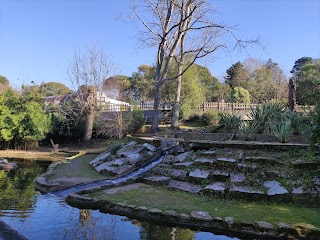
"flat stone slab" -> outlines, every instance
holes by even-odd
[[[293,161],[292,160],[293,167],[297,169],[314,169],[320,166],[320,161],[307,161],[302,159],[298,159]]]
[[[230,179],[230,175],[229,173],[218,170],[213,170],[215,171],[212,171],[210,175],[211,179],[213,179],[215,181],[220,181],[224,182],[229,180]]]
[[[237,193],[251,195],[256,195],[261,196],[265,194],[261,191],[257,189],[251,188],[253,187],[243,186],[232,186],[229,191],[231,192],[229,193]]]
[[[148,185],[141,183],[134,183],[136,184],[132,184],[118,187],[109,189],[103,191],[103,193],[110,195],[111,195],[124,192],[127,191],[135,189],[138,189],[144,187],[149,187]]]
[[[245,178],[245,175],[241,173],[231,173],[230,176],[230,181],[233,183],[239,183],[244,182]]]
[[[128,150],[124,148],[124,149],[119,150],[116,155],[119,156],[129,157],[129,155],[137,154],[144,150],[145,148],[142,146],[138,146],[136,147],[135,147],[131,149]]]
[[[112,161],[110,161],[110,166],[121,166],[130,162],[128,160],[127,158],[118,158],[120,159],[116,159]]]
[[[186,158],[187,158],[193,153],[194,153],[193,151],[190,151],[182,153],[177,156],[176,157],[176,161],[178,162],[182,162],[186,160]]]
[[[190,181],[192,181],[196,183],[200,183],[204,180],[208,180],[210,175],[210,172],[205,170],[204,170],[197,169],[189,173],[189,177]]]
[[[236,159],[230,158],[221,157],[216,159],[219,163],[220,162],[225,163],[223,162],[230,163],[235,163],[238,161]]]
[[[128,161],[132,164],[136,164],[144,158],[142,154],[138,153],[134,153],[127,155]]]
[[[214,166],[214,163],[215,161],[211,159],[205,158],[199,158],[194,161],[194,165],[199,166],[210,166],[210,167]]]
[[[203,211],[192,211],[190,215],[191,215],[191,217],[198,220],[201,220],[210,221],[214,219],[208,214],[210,213]]]
[[[124,166],[116,167],[111,171],[110,172],[116,175],[121,175],[125,173],[134,166],[132,165],[122,165]]]
[[[223,196],[225,192],[226,188],[226,187],[225,183],[221,182],[216,182],[214,183],[213,183],[205,187],[201,192],[202,192],[206,195],[210,195]]]
[[[171,180],[168,186],[169,189],[176,189],[191,193],[199,193],[202,188],[201,186],[192,184],[186,182],[174,180]]]
[[[193,162],[184,162],[180,163],[177,163],[173,164],[173,168],[178,169],[185,169],[193,165]]]
[[[143,146],[148,150],[152,152],[156,152],[157,151],[157,147],[154,146],[150,144],[146,143],[144,143]]]
[[[110,166],[112,162],[113,161],[110,161],[102,163],[101,164],[95,167],[95,168],[97,172],[103,172],[101,171],[106,170],[112,167],[110,167]]]
[[[94,167],[98,165],[103,162],[104,162],[105,159],[111,155],[111,153],[109,152],[105,153],[104,153],[98,156],[91,161],[90,160],[89,165],[90,165]]]
[[[174,170],[176,169],[172,170],[171,170],[170,174],[172,177],[173,178],[179,180],[185,181],[187,178],[187,173],[186,171],[178,170]]]
[[[144,182],[148,184],[153,185],[163,186],[168,185],[171,179],[170,177],[162,176],[151,176],[149,177],[145,177],[143,180]]]
[[[289,193],[288,190],[281,186],[279,182],[277,181],[266,181],[264,184],[265,187],[268,188],[267,195],[271,196],[278,195],[284,195]]]

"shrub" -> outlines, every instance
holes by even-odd
[[[272,133],[276,136],[279,141],[279,142],[284,143],[288,142],[289,139],[292,133],[291,122],[289,121],[285,121],[287,122],[283,122],[275,123],[271,125]]]
[[[255,109],[251,109],[249,116],[252,120],[252,124],[255,128],[257,133],[272,133],[271,126],[274,122],[282,122],[285,118],[286,107],[281,103],[279,102],[271,101],[269,102],[262,104],[264,105],[259,106]]]
[[[232,131],[238,131],[242,122],[241,117],[235,114],[229,114],[223,113],[221,117],[220,124],[222,124],[224,126],[225,130]]]
[[[240,124],[239,129],[239,138],[244,140],[247,141],[251,138],[252,134],[256,132],[256,130],[255,126],[249,123],[250,122],[244,122],[244,121]]]
[[[221,117],[221,113],[220,113],[217,111],[210,111],[205,113],[201,116],[201,120],[205,125],[209,126],[210,125],[217,125],[220,121]]]
[[[320,101],[318,101],[318,102],[315,109],[311,114],[311,132],[310,141],[312,145],[314,145],[318,143],[320,143]]]

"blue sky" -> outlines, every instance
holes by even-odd
[[[95,44],[102,46],[107,54],[111,57],[117,68],[113,74],[131,75],[142,64],[153,64],[156,54],[156,49],[140,48],[136,36],[137,32],[134,24],[120,20],[121,15],[130,14],[130,0],[59,0],[52,1],[44,0],[0,0],[0,74],[8,78],[12,86],[18,88],[23,84],[28,84],[32,81],[37,83],[53,81],[62,82],[69,86],[67,79],[67,65],[72,56],[75,49],[83,49],[90,45]],[[280,66],[288,76],[295,60],[306,55],[315,58],[320,58],[320,0],[210,0],[216,7],[219,14],[219,21],[230,26],[237,26],[236,34],[243,38],[253,38],[260,36],[262,44],[266,47],[265,51],[258,47],[248,48],[248,53],[242,52],[233,52],[227,55],[220,52],[213,55],[214,59],[200,63],[207,66],[213,75],[221,78],[227,69],[234,63],[250,57],[266,60],[270,58]]]

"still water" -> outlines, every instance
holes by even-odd
[[[82,210],[69,206],[63,199],[51,194],[42,194],[38,192],[33,188],[32,183],[36,177],[45,171],[50,162],[43,161],[21,160],[11,160],[18,164],[19,168],[15,171],[7,172],[0,170],[0,219],[15,229],[27,238],[32,240],[83,239],[130,240],[136,240],[140,239],[151,240],[164,240],[168,239],[183,240],[190,240],[195,239],[199,240],[224,239],[239,239],[205,232],[196,232],[189,229],[162,226],[147,222],[142,222],[122,216],[101,213],[96,210]]]

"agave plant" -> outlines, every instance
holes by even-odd
[[[272,133],[276,136],[279,141],[279,142],[284,143],[288,142],[289,139],[292,133],[292,129],[290,120],[285,122],[281,122],[275,123],[271,125]]]
[[[286,114],[286,118],[291,122],[293,134],[301,135],[307,128],[310,124],[310,118],[308,118],[305,114],[288,111]]]
[[[256,127],[255,128],[257,133],[270,133],[272,132],[271,125],[275,122],[280,122],[285,120],[285,116],[286,108],[282,103],[273,101],[269,101],[271,102],[267,102],[260,106],[254,109],[251,109],[249,116],[252,120],[252,125]]]

